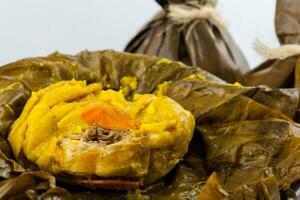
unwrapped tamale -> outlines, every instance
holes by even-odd
[[[244,87],[238,84],[229,84],[204,71],[197,67],[190,67],[184,64],[161,58],[110,51],[90,52],[85,51],[75,56],[71,56],[58,53],[43,57],[25,59],[0,67],[1,126],[0,159],[0,199],[114,199],[204,199],[208,197],[215,199],[252,200],[279,199],[284,196],[296,197],[292,184],[300,179],[299,161],[300,157],[300,131],[299,124],[293,122],[299,99],[299,93],[297,89],[271,89],[267,87]],[[38,112],[27,112],[31,99],[49,88],[54,88],[73,79],[78,80],[85,80],[88,88],[93,88],[97,85],[108,91],[113,90],[120,91],[127,101],[135,101],[134,96],[155,95],[159,98],[166,96],[174,100],[184,108],[192,113],[196,121],[196,128],[187,153],[169,173],[153,183],[146,184],[137,190],[120,190],[114,191],[97,188],[99,177],[87,177],[84,185],[89,187],[82,187],[76,176],[60,176],[32,162],[31,156],[27,157],[27,153],[36,155],[40,152],[31,152],[24,149],[19,152],[18,157],[14,157],[11,152],[11,147],[7,140],[8,133],[15,129],[16,125],[28,117],[16,119],[23,113],[31,115],[30,119],[41,118],[40,124],[26,123],[31,126],[40,126],[50,124],[42,119],[54,113],[52,109],[59,108],[54,106],[43,116],[34,115]],[[62,97],[72,94],[60,90],[49,93],[47,98],[59,101],[57,95],[63,93]],[[33,141],[38,138],[49,136],[47,131],[35,132],[27,139]],[[73,103],[80,104],[92,96],[79,98],[74,101],[70,99],[60,105],[67,106]],[[73,121],[64,120],[60,123],[67,122],[67,127],[78,123],[77,119]],[[40,100],[35,109],[43,109],[43,104],[49,101]],[[107,101],[118,103],[118,98],[108,98]],[[173,148],[163,155],[172,157]],[[18,144],[11,143],[15,153]],[[41,159],[48,151],[40,151]],[[18,139],[10,135],[9,141],[13,141]],[[49,122],[57,119],[49,117]],[[77,151],[85,151],[78,147]],[[184,138],[173,141],[176,143]],[[127,183],[121,182],[121,187]],[[153,108],[148,110],[155,113]],[[76,107],[75,112],[81,107]],[[98,142],[96,137],[93,142]],[[158,112],[164,112],[163,108]],[[167,131],[173,131],[172,127]],[[161,152],[159,147],[156,151]],[[89,159],[94,160],[92,155]]]
[[[154,55],[171,59],[171,60],[180,61],[192,66],[198,66],[207,71],[229,82],[233,83],[241,78],[242,75],[248,71],[248,65],[242,53],[228,32],[225,24],[218,15],[215,9],[216,1],[212,0],[156,0],[164,9],[156,15],[126,46],[125,51],[135,53],[141,53],[149,55]]]

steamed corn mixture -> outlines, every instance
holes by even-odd
[[[182,108],[178,103],[167,97],[150,94],[137,94],[133,96],[132,101],[127,101],[124,96],[124,91],[102,90],[101,85],[97,83],[88,85],[83,81],[72,80],[56,83],[37,92],[33,92],[31,97],[26,104],[21,115],[13,125],[9,135],[9,140],[16,158],[20,160],[25,156],[29,161],[36,163],[42,169],[58,175],[67,174],[79,176],[118,177],[138,177],[143,179],[146,183],[150,183],[160,178],[170,171],[182,158],[187,151],[188,145],[192,137],[195,123],[194,118],[190,112]],[[136,87],[134,80],[123,79],[123,83],[129,87],[125,89],[125,94]],[[125,84],[133,81],[133,84]]]

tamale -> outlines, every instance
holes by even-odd
[[[277,0],[275,21],[276,29],[277,36],[279,41],[282,46],[278,49],[270,49],[263,46],[258,46],[258,51],[262,53],[267,59],[267,60],[257,67],[251,71],[243,77],[242,84],[246,86],[266,85],[273,88],[292,88],[294,87],[299,88],[300,86],[299,72],[300,66],[300,16],[299,12],[300,6],[300,0]]]
[[[135,53],[141,53],[149,55],[154,55],[171,59],[171,60],[180,61],[192,66],[198,66],[207,71],[229,82],[233,83],[239,80],[243,74],[248,71],[248,64],[242,53],[228,32],[224,23],[220,18],[215,10],[216,0],[155,0],[163,7],[163,11],[159,12],[126,46],[125,51]]]
[[[295,115],[299,99],[299,93],[297,89],[271,89],[267,87],[245,87],[238,84],[229,84],[204,71],[197,67],[189,67],[182,63],[176,62],[161,58],[110,51],[90,52],[86,51],[74,56],[55,53],[45,57],[25,59],[0,67],[0,98],[6,100],[1,102],[0,107],[3,111],[1,120],[1,141],[0,172],[0,194],[3,199],[29,198],[92,199],[162,199],[196,199],[218,189],[217,197],[223,196],[228,199],[278,199],[282,196],[292,196],[296,193],[291,189],[291,185],[300,179],[298,165],[300,144],[299,140],[300,134],[299,125],[292,120]],[[69,184],[73,177],[67,181],[61,181],[58,176],[41,170],[25,159],[17,159],[12,156],[10,147],[6,141],[12,124],[19,117],[32,93],[72,79],[79,80],[85,80],[88,85],[101,84],[104,90],[118,90],[122,88],[127,99],[131,101],[135,94],[154,94],[158,96],[166,96],[174,100],[193,114],[196,120],[196,130],[186,155],[172,171],[154,183],[143,187],[135,191],[113,191],[101,189],[94,190],[76,185]],[[90,179],[89,186],[95,186],[94,181]]]
[[[75,180],[80,184],[88,183],[93,179],[95,185],[122,188],[125,177],[130,180],[123,185],[125,188],[138,187],[142,184],[149,184],[156,181],[168,173],[182,159],[186,152],[194,131],[195,124],[193,115],[173,100],[167,97],[158,97],[152,94],[134,95],[132,101],[126,101],[121,91],[102,90],[100,84],[95,83],[87,86],[84,81],[60,81],[33,94],[26,104],[21,115],[12,126],[8,138],[16,159],[21,160],[23,155],[30,161],[38,165],[42,169],[58,176],[62,175],[72,175],[86,180]],[[102,178],[111,181],[107,184]]]
[[[281,0],[277,0],[275,21],[277,37],[281,45],[281,47],[277,49],[271,49],[259,43],[258,42],[257,48],[258,52],[259,52],[267,58],[267,60],[244,76],[241,82],[243,85],[247,86],[266,85],[272,88],[300,88],[300,16],[298,11],[300,7],[300,0],[289,1]],[[299,110],[295,119],[298,123],[300,121],[299,116]]]

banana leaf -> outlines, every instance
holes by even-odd
[[[298,0],[277,0],[275,23],[276,27],[276,31],[278,39],[282,46],[281,49],[268,50],[267,55],[266,55],[268,59],[257,67],[244,76],[242,82],[243,85],[247,86],[266,85],[273,88],[300,88],[300,46],[300,13],[299,15],[300,1]]]
[[[204,5],[208,4],[215,5],[216,1],[214,0],[195,0],[197,1],[193,0],[156,0],[156,2],[160,4],[162,7],[166,7],[170,4],[182,4],[187,3],[196,2],[197,4]]]
[[[242,75],[248,71],[248,65],[244,56],[230,35],[221,19],[220,20],[215,10],[216,0],[199,0],[195,1],[189,0],[156,0],[164,9],[160,12],[137,33],[126,46],[125,51],[133,53],[141,53],[153,56],[154,55],[180,61],[192,66],[199,66],[203,69],[229,82],[233,83],[241,78]],[[208,16],[204,13],[211,13]]]
[[[0,199],[150,199],[204,199],[208,197],[215,199],[278,199],[282,196],[296,196],[291,185],[300,179],[300,170],[298,163],[300,159],[300,132],[299,125],[293,121],[295,116],[299,99],[299,93],[297,89],[277,89],[273,90],[267,87],[244,87],[237,84],[229,84],[204,71],[198,67],[190,67],[184,64],[156,57],[111,51],[85,52],[72,56],[56,53],[43,57],[25,59],[0,67],[0,102],[1,116],[0,123],[1,127],[0,181]],[[11,125],[18,117],[31,93],[59,81],[72,79],[85,80],[89,83],[101,82],[104,88],[118,90],[121,85],[120,80],[125,76],[135,76],[138,81],[138,86],[132,93],[152,93],[167,95],[192,112],[196,119],[196,126],[195,135],[190,144],[188,153],[178,165],[167,175],[157,182],[134,191],[114,191],[81,187],[60,182],[57,178],[47,172],[35,169],[26,162],[18,163],[11,154],[10,147],[6,140]]]

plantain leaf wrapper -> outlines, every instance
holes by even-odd
[[[272,88],[300,88],[300,52],[298,53],[287,56],[275,58],[271,58],[267,60],[251,71],[243,77],[242,84],[246,86],[266,85]],[[281,45],[300,45],[300,15],[298,11],[300,7],[300,1],[298,0],[290,1],[292,0],[277,0],[276,12],[275,21],[276,31],[278,39]]]
[[[210,15],[217,16],[214,9],[216,4],[216,0],[156,0],[164,9],[160,12],[137,33],[126,46],[125,51],[133,53],[140,53],[155,56],[165,57],[174,60],[181,61],[190,66],[199,66],[203,69],[219,77],[228,82],[233,83],[241,79],[242,75],[246,73],[249,69],[248,64],[244,56],[227,30],[223,22],[220,20],[215,21]],[[170,16],[170,6],[177,6],[176,8],[184,12],[182,18],[186,17],[189,11],[193,16],[199,12],[200,17],[191,17],[189,21],[179,23]],[[202,8],[209,10],[209,14],[205,17],[201,16]]]
[[[300,88],[300,15],[298,11],[300,7],[300,0],[289,1],[281,0],[277,0],[275,20],[276,33],[279,41],[282,46],[282,50],[277,50],[280,56],[280,51],[290,52],[292,53],[280,57],[270,58],[249,72],[242,78],[241,83],[246,86],[266,85],[272,88]],[[298,109],[296,119],[297,122],[300,122],[300,109]]]
[[[108,51],[90,52],[86,51],[73,56],[56,53],[43,57],[25,59],[0,67],[1,128],[0,179],[0,199],[160,199],[164,198],[169,199],[278,199],[285,196],[294,197],[293,184],[300,179],[300,171],[299,167],[300,157],[300,126],[293,121],[298,106],[299,94],[297,89],[271,89],[267,87],[244,87],[239,84],[229,84],[204,71],[197,67],[190,67],[178,62],[173,62],[167,59],[135,54]],[[194,115],[196,122],[196,129],[187,154],[172,171],[159,180],[133,191],[114,191],[96,188],[96,184],[91,180],[89,188],[79,186],[74,178],[67,183],[50,173],[39,169],[26,159],[16,159],[12,154],[11,148],[7,140],[8,134],[14,121],[18,118],[31,94],[53,84],[68,80],[85,80],[87,84],[100,83],[104,89],[118,90],[122,88],[124,77],[136,77],[137,86],[127,91],[127,98],[131,99],[135,94],[155,94],[159,96],[166,96],[174,100]]]

